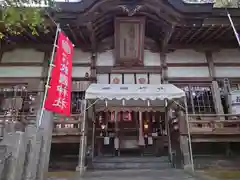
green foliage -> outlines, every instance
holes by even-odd
[[[44,12],[46,7],[53,6],[53,1],[51,0],[46,0],[42,1],[42,0],[37,1],[27,0],[5,0],[3,4],[2,5],[1,11],[0,28],[0,39],[4,36],[1,32],[5,31],[9,33],[9,34],[18,35],[25,31],[27,31],[31,30],[32,34],[34,35],[38,35],[36,28],[37,26],[45,28],[44,23],[44,16],[43,18]]]
[[[224,7],[231,8],[238,8],[240,7],[239,0],[215,0],[214,3],[214,7],[217,8],[226,8]]]

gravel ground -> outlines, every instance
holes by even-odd
[[[48,178],[47,180],[114,180],[142,180],[197,180],[197,179],[188,174],[184,173],[184,170],[168,169],[166,170],[125,170],[105,171],[99,171],[89,172],[85,173],[84,177],[79,177],[77,173],[76,173],[71,177],[62,178],[58,177],[55,178],[53,177]]]

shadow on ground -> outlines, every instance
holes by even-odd
[[[57,171],[55,172],[48,172],[47,175],[47,180],[70,180],[75,179],[76,175],[76,172],[74,171]]]
[[[238,156],[229,157],[223,156],[203,156],[201,157],[195,157],[194,160],[195,168],[196,170],[200,170],[199,172],[203,173],[210,177],[216,178],[222,180],[239,180],[240,178],[240,157]]]

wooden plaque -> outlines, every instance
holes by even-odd
[[[130,66],[143,65],[144,49],[145,26],[145,19],[143,18],[136,18],[129,17],[125,18],[116,18],[115,21],[115,43],[116,59],[116,63],[117,65]]]

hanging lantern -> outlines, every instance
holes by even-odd
[[[144,129],[148,129],[148,127],[149,127],[147,123],[145,124],[144,125]]]
[[[120,79],[116,77],[117,78],[114,78],[112,82],[114,83],[112,84],[119,84],[120,83]]]
[[[132,121],[132,117],[131,112],[124,112],[123,115],[123,121]]]
[[[179,121],[175,116],[171,121],[170,123],[172,128],[174,131],[178,131],[179,129]]]

